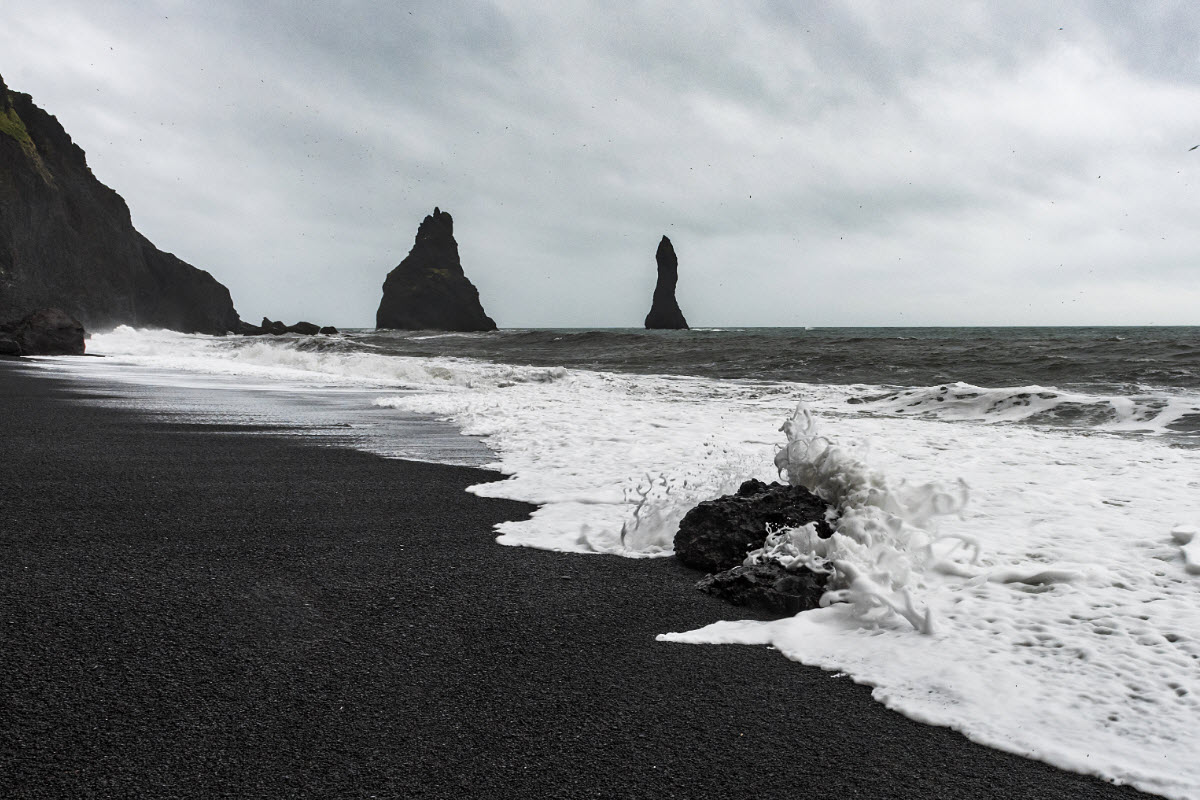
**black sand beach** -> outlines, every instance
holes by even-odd
[[[691,588],[697,576],[674,562],[555,554],[494,544],[491,525],[533,510],[522,504],[476,498],[462,490],[494,473],[394,460],[276,435],[160,422],[78,401],[78,390],[13,360],[0,363],[0,464],[0,796],[15,798],[138,797],[516,797],[1129,798],[1138,792],[972,744],[956,733],[915,723],[874,703],[868,688],[789,661],[766,648],[693,646],[655,642],[654,635],[747,615]]]

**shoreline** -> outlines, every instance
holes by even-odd
[[[287,796],[482,797],[517,791],[532,797],[762,797],[800,789],[832,797],[1150,797],[1135,791],[974,744],[950,729],[927,727],[888,710],[871,698],[869,688],[755,647],[702,647],[655,642],[655,634],[757,615],[695,591],[696,574],[671,559],[590,558],[495,544],[492,524],[534,510],[528,504],[476,497],[464,487],[503,476],[480,469],[395,460],[291,437],[157,421],[132,411],[84,403],[75,392],[103,393],[102,385],[46,379],[22,363],[0,360],[0,393],[8,477],[0,507],[0,649],[5,653],[0,720],[0,794],[16,798],[73,796],[206,797]]]

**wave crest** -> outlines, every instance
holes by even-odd
[[[223,375],[245,375],[310,384],[410,388],[450,387],[469,388],[503,388],[525,383],[544,384],[566,379],[570,371],[561,367],[527,367],[462,358],[402,356],[378,353],[351,338],[287,336],[276,337],[210,336],[121,326],[108,333],[94,335],[88,350],[117,359],[159,368]]]
[[[1086,428],[1114,431],[1134,431],[1160,433],[1200,430],[1200,398],[1184,393],[1173,394],[1163,393],[1104,396],[1083,394],[1039,386],[988,388],[958,382],[851,399],[850,402],[862,406],[865,411],[900,416],[990,422],[1016,422],[1057,427]]]
[[[970,497],[966,481],[912,485],[902,482],[893,485],[883,473],[871,467],[856,447],[839,445],[820,435],[812,411],[801,402],[782,428],[788,440],[775,456],[775,466],[791,485],[802,485],[833,506],[837,516],[832,537],[823,541],[807,528],[786,530],[771,535],[763,548],[750,554],[750,560],[772,559],[792,568],[803,565],[834,573],[822,603],[849,602],[861,618],[873,621],[896,613],[924,633],[933,633],[934,623],[932,611],[920,608],[911,591],[920,586],[923,572],[940,565],[950,555],[934,546],[945,539],[930,532],[934,517],[962,513]]]

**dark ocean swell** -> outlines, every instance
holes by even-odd
[[[978,386],[1046,386],[1108,394],[1130,394],[1146,388],[1200,389],[1200,327],[1167,328],[864,328],[808,329],[785,328],[695,329],[689,331],[512,329],[485,334],[444,334],[394,331],[353,333],[345,344],[367,346],[376,352],[415,356],[465,357],[532,366],[553,366],[648,374],[674,374],[729,379],[918,387],[958,381]]]

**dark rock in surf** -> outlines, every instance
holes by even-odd
[[[11,352],[12,345],[0,346],[0,352],[10,351],[4,354],[17,355],[83,355],[85,351],[85,332],[83,326],[74,318],[57,308],[49,308],[36,311],[17,321],[0,324],[0,337],[17,346],[17,352]]]
[[[698,504],[684,516],[674,540],[675,555],[683,564],[709,572],[719,572],[741,565],[749,551],[762,547],[769,528],[801,527],[811,522],[817,523],[819,537],[828,538],[833,532],[827,520],[828,505],[803,487],[749,480],[742,484],[737,493]]]
[[[826,576],[813,572],[804,566],[790,571],[775,561],[747,566],[739,566],[701,579],[696,585],[697,589],[737,605],[756,608],[781,616],[790,616],[806,610],[819,607],[820,599],[825,592]]]
[[[661,240],[656,253],[658,274],[656,287],[653,294],[652,307],[645,320],[644,326],[648,329],[688,329],[689,327],[678,305],[675,294],[678,277],[678,261],[670,240],[664,235]]]
[[[301,321],[289,326],[281,321],[273,321],[264,316],[261,326],[255,326],[245,322],[240,322],[235,332],[242,335],[250,336],[269,335],[280,336],[290,333],[308,336],[323,334],[337,333],[337,329],[331,326],[322,327],[305,321]]]
[[[87,165],[85,155],[54,117],[34,104],[29,94],[12,91],[0,80],[0,319],[12,318],[36,308],[59,308],[92,330],[123,324],[216,334],[236,330],[239,320],[227,289],[212,276],[155,247],[132,226],[129,208],[117,193],[97,180]]]
[[[324,335],[335,335],[339,333],[337,328],[333,326],[324,326],[319,329],[318,333]]]
[[[264,334],[274,335],[278,336],[286,334],[288,331],[287,326],[281,321],[271,321],[268,317],[264,317],[260,326]]]
[[[377,328],[414,330],[425,329],[457,331],[489,331],[497,329],[496,323],[485,314],[476,288],[466,277],[461,264],[457,243],[453,235],[453,221],[450,214],[435,208],[433,214],[425,217],[419,227],[413,247],[403,261],[388,274],[383,285],[383,295],[377,313]]]

